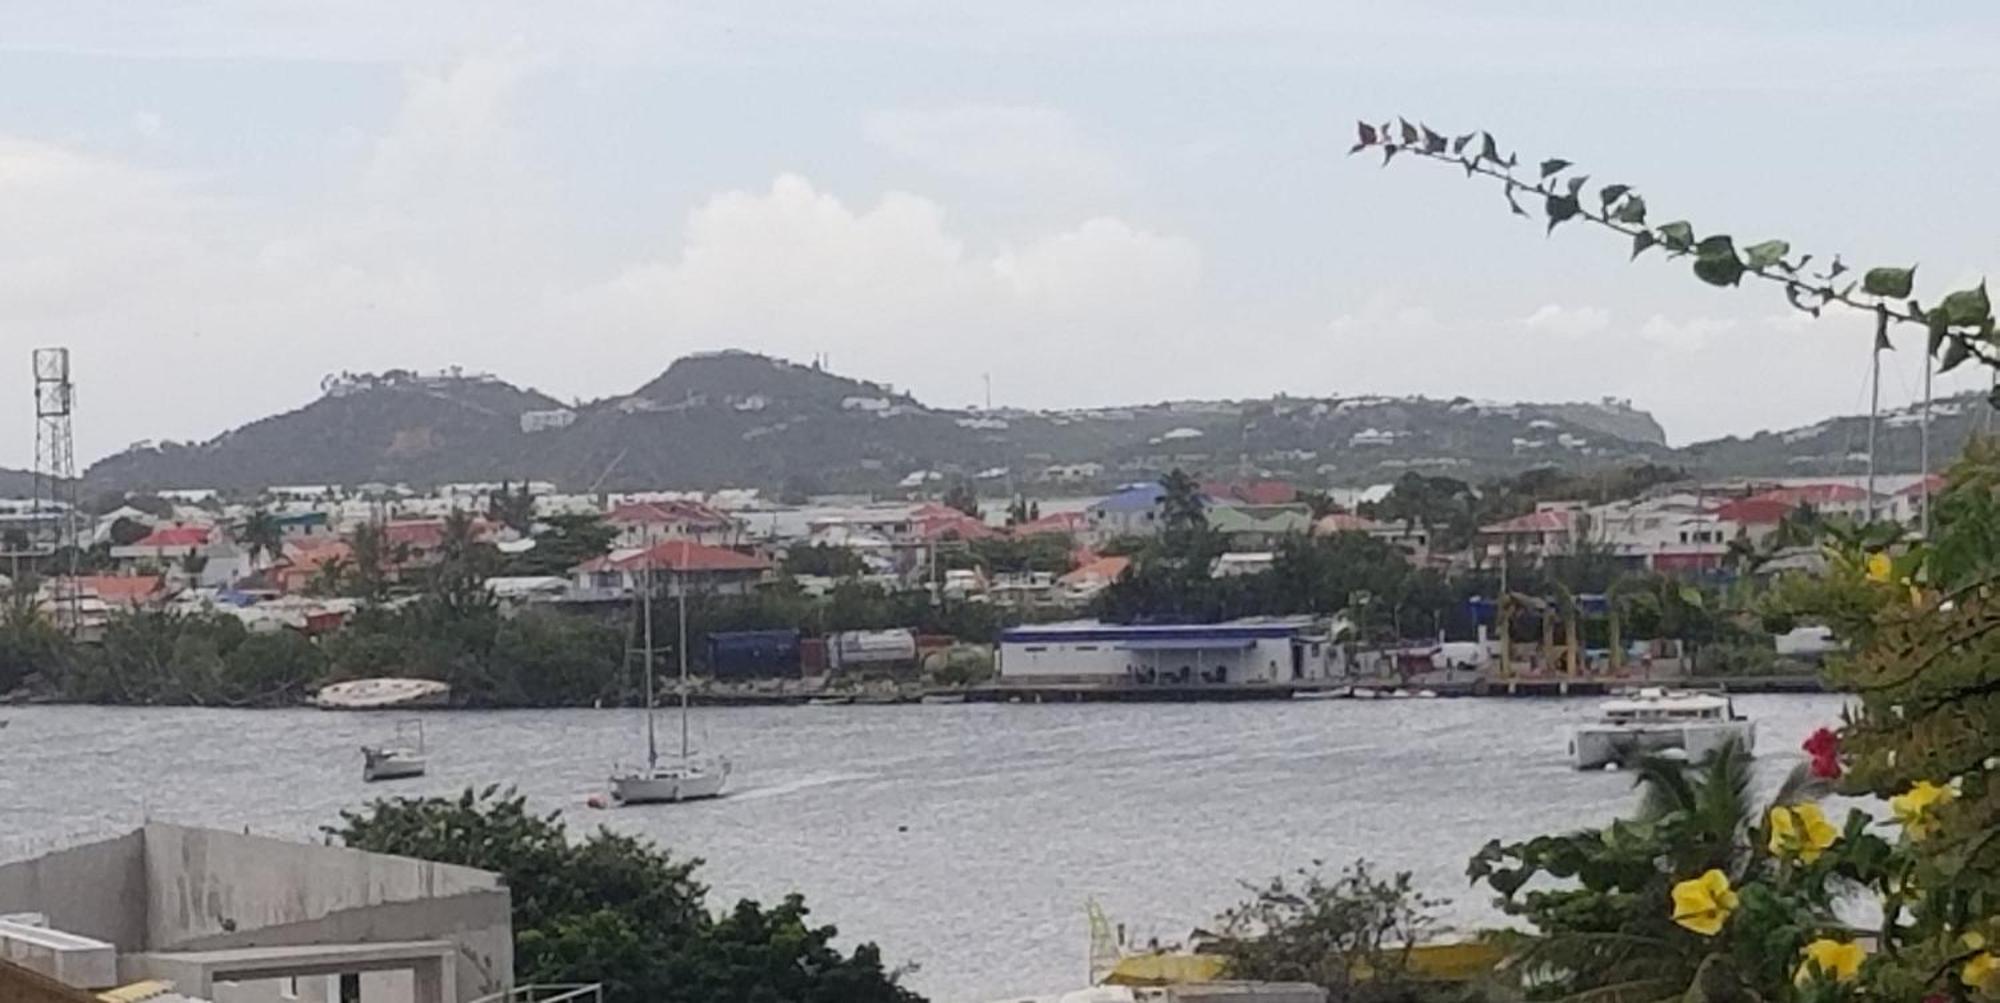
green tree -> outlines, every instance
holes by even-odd
[[[1356,861],[1331,880],[1313,868],[1250,887],[1252,897],[1221,914],[1215,950],[1226,959],[1228,977],[1250,981],[1305,982],[1326,988],[1333,1000],[1375,1003],[1421,999],[1423,995],[1411,980],[1408,963],[1412,949],[1440,926],[1434,912],[1448,903],[1424,896],[1415,888],[1409,871],[1381,879],[1365,861]]]
[[[389,569],[392,559],[385,529],[380,523],[371,521],[357,525],[350,536],[350,551],[351,571],[344,577],[348,594],[370,601],[379,601],[387,597]]]
[[[349,847],[494,870],[503,876],[512,895],[518,982],[604,982],[611,1003],[710,1003],[725,1000],[813,1003],[921,1003],[921,998],[901,986],[871,943],[844,954],[833,946],[835,928],[811,925],[803,900],[794,894],[769,910],[747,899],[719,916],[709,913],[706,890],[693,876],[699,861],[678,861],[651,844],[602,829],[577,842],[557,814],[531,814],[519,796],[490,789],[452,799],[382,800],[359,812],[343,812],[341,824],[325,831]]]
[[[248,514],[236,528],[233,535],[236,542],[245,549],[252,565],[256,566],[261,558],[268,559],[275,558],[282,550],[283,530],[276,516],[268,510],[260,508]]]
[[[576,566],[608,553],[617,533],[607,525],[598,513],[554,514],[539,521],[533,547],[521,553],[506,555],[502,572],[509,575],[540,576],[565,576]]]
[[[489,497],[486,515],[489,519],[525,535],[531,533],[536,517],[535,499],[525,481],[516,489],[512,489],[504,480],[498,490]]]
[[[844,578],[855,577],[865,573],[867,567],[860,554],[852,548],[832,544],[815,543],[806,545],[794,546],[788,550],[781,564],[784,574]]]
[[[976,518],[982,517],[982,513],[975,490],[968,484],[962,481],[953,485],[943,496],[943,504],[964,514]]]
[[[1842,731],[1830,769],[1847,768],[1845,789],[1897,798],[1916,869],[1906,884],[1885,888],[1882,956],[1867,965],[1867,981],[1887,1000],[1965,994],[1975,961],[1993,969],[2000,961],[1978,938],[2000,937],[2000,781],[2000,600],[2000,506],[1994,502],[2000,467],[1990,450],[1972,449],[1954,472],[1954,487],[1936,505],[1937,531],[1929,541],[1903,541],[1865,526],[1833,537],[1831,573],[1818,587],[1800,587],[1801,613],[1818,617],[1852,642],[1849,656],[1832,661],[1832,678],[1860,694],[1860,710]],[[1395,125],[1360,123],[1354,152],[1379,149],[1386,164],[1398,155],[1448,164],[1496,184],[1512,212],[1531,217],[1522,200],[1538,207],[1549,231],[1568,222],[1588,223],[1627,239],[1634,259],[1653,249],[1690,264],[1694,277],[1711,286],[1738,286],[1746,277],[1778,288],[1794,308],[1816,317],[1828,310],[1854,311],[1874,320],[1876,351],[1894,347],[1893,334],[1922,331],[1925,353],[1945,372],[1972,360],[2000,371],[1995,318],[1986,285],[1919,294],[1914,266],[1851,268],[1840,257],[1795,253],[1787,240],[1767,239],[1740,246],[1731,234],[1700,231],[1688,220],[1654,223],[1646,199],[1630,184],[1603,184],[1586,196],[1587,178],[1563,157],[1542,160],[1537,175],[1516,175],[1521,160],[1484,131],[1448,138],[1427,127],[1398,119]],[[1767,938],[1784,935],[1774,921],[1761,927]],[[1791,958],[1763,944],[1764,958]]]
[[[144,538],[151,533],[153,527],[137,520],[121,516],[113,521],[106,533],[106,537],[113,546],[129,546]]]

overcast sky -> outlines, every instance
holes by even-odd
[[[1657,414],[1675,443],[1866,409],[1866,325],[1797,318],[1771,288],[1711,290],[1658,258],[1630,265],[1614,236],[1568,227],[1549,238],[1451,169],[1345,158],[1355,117],[1419,116],[1448,133],[1484,126],[1531,158],[1558,154],[1646,192],[1654,214],[1874,264],[1921,262],[1925,289],[1994,271],[2000,12],[1988,4],[1241,3],[734,3],[220,2],[13,2],[0,33],[0,374],[0,464],[27,466],[33,453],[28,349],[65,344],[75,352],[78,454],[86,463],[138,439],[197,439],[312,400],[327,372],[464,365],[566,398],[623,394],[687,352],[734,346],[777,354],[904,386],[935,405],[976,403],[989,372],[996,404],[1102,405],[1184,396],[1403,393],[1533,400],[1626,397]],[[1908,401],[1920,382],[1915,348],[1888,359],[1884,397]]]

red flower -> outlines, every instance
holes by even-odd
[[[1811,772],[1816,777],[1829,780],[1839,779],[1842,774],[1842,767],[1839,759],[1840,743],[1838,734],[1830,729],[1822,727],[1811,734],[1802,745],[1802,749],[1811,757]]]

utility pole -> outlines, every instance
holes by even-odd
[[[1881,347],[1887,336],[1888,313],[1884,307],[1877,305],[1876,310],[1876,335],[1871,347],[1871,371],[1870,410],[1867,431],[1867,467],[1866,482],[1867,498],[1866,505],[1867,521],[1873,522],[1876,515],[1877,437],[1879,418],[1880,392]]]

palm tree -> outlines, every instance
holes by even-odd
[[[283,529],[276,516],[268,510],[260,508],[248,514],[236,529],[234,535],[236,542],[246,548],[252,568],[256,568],[260,556],[274,558],[280,553],[282,547]]]
[[[340,594],[344,585],[351,576],[353,564],[346,557],[335,556],[320,561],[307,584],[307,591],[312,594],[322,596],[335,596]]]
[[[1772,808],[1813,801],[1829,789],[1798,764],[1765,804],[1754,801],[1752,754],[1733,741],[1696,764],[1658,758],[1643,760],[1635,770],[1641,804],[1633,817],[1604,828],[1506,846],[1492,842],[1474,858],[1470,874],[1502,891],[1502,908],[1537,925],[1539,932],[1517,936],[1514,970],[1550,981],[1564,991],[1548,997],[1583,1003],[1628,1003],[1682,999],[1696,983],[1741,985],[1734,961],[1715,952],[1713,942],[1678,928],[1672,919],[1673,887],[1682,879],[1716,869],[1739,888],[1772,864],[1762,827]],[[1514,895],[1535,876],[1577,878],[1582,888]]]

